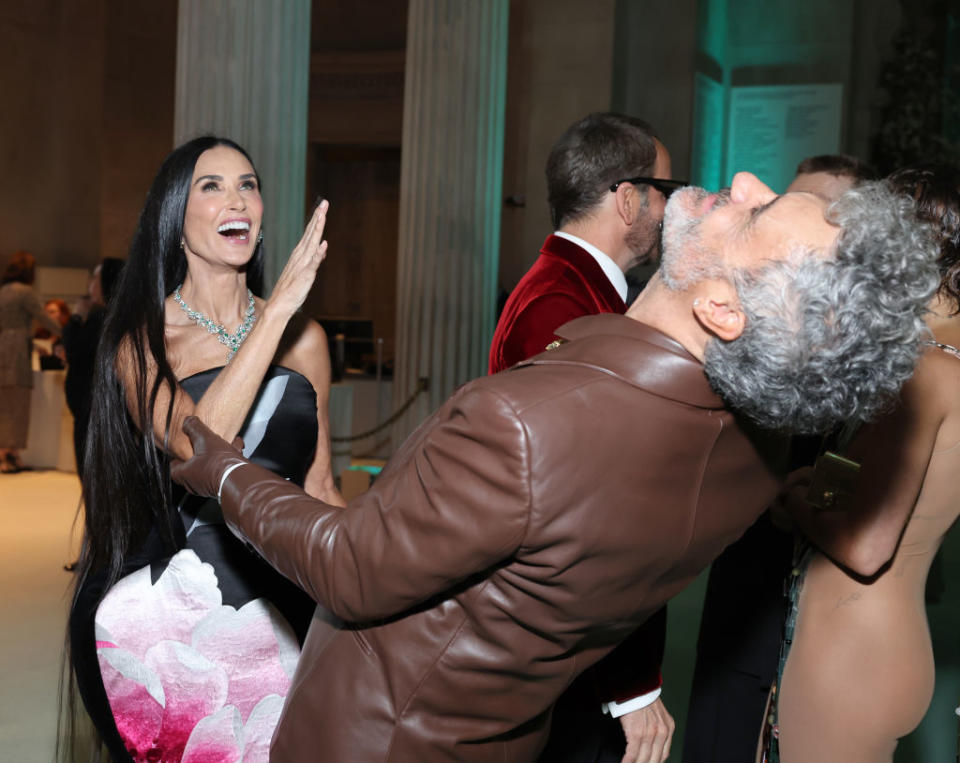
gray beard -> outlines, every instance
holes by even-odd
[[[663,223],[661,272],[665,284],[671,289],[681,290],[706,277],[715,277],[722,265],[701,243],[700,228],[703,217],[693,215],[693,209],[711,194],[704,189],[696,187],[688,187],[674,194],[667,206]],[[714,209],[729,203],[729,188],[718,193]]]

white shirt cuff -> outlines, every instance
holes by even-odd
[[[229,466],[222,474],[217,493],[217,500],[220,502],[223,487],[229,475],[236,469],[246,464],[246,462],[242,462],[238,463],[235,463]]]
[[[614,718],[618,718],[624,715],[644,708],[656,701],[661,696],[662,688],[658,687],[657,689],[647,693],[622,702],[613,701],[602,703],[602,710]]]

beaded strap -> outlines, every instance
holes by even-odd
[[[956,357],[960,358],[960,349],[948,344],[941,343],[934,340],[926,340],[925,344],[929,346],[936,347]]]

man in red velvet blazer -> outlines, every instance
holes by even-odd
[[[619,273],[616,287],[592,254],[580,244],[561,235],[562,230],[547,237],[534,265],[524,276],[508,298],[497,327],[490,353],[489,372],[496,373],[543,351],[546,346],[555,339],[554,330],[574,318],[592,314],[625,312],[626,281],[621,269],[609,257],[610,267]]]
[[[556,232],[547,238],[538,258],[510,295],[498,323],[489,355],[489,373],[496,373],[540,353],[555,339],[554,331],[574,318],[601,313],[625,313],[627,292],[626,271],[640,262],[654,262],[659,258],[660,232],[667,196],[677,184],[670,183],[670,154],[645,121],[613,113],[592,113],[570,126],[551,149],[546,168],[550,213]],[[577,681],[558,703],[550,739],[541,760],[557,763],[603,760],[619,763],[626,741],[632,751],[647,747],[658,750],[669,744],[674,722],[659,699],[661,682],[660,665],[664,649],[666,613],[663,609],[617,649]],[[609,715],[601,714],[601,701]]]
[[[624,273],[638,263],[656,261],[659,255],[659,232],[667,196],[675,185],[670,183],[670,155],[648,124],[636,118],[608,113],[593,113],[571,126],[551,149],[546,169],[551,216],[556,232],[547,237],[538,259],[510,294],[498,323],[489,355],[489,373],[495,373],[539,353],[555,339],[554,330],[575,317],[601,313],[625,313],[627,285]],[[642,180],[664,180],[655,188]]]

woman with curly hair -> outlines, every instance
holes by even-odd
[[[795,626],[779,689],[776,731],[782,763],[878,763],[892,761],[897,741],[921,723],[931,700],[934,683],[934,662],[924,600],[925,581],[936,551],[960,512],[956,476],[960,468],[960,174],[955,168],[931,165],[900,170],[887,179],[892,189],[915,198],[918,216],[930,225],[940,245],[940,288],[929,306],[927,321],[931,337],[912,378],[904,387],[896,409],[858,431],[844,455],[860,465],[851,497],[831,505],[831,485],[810,489],[809,474],[799,480],[787,503],[795,522],[815,547],[795,586]]]

